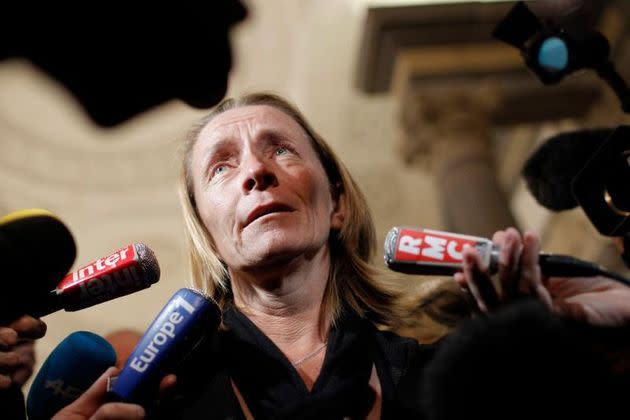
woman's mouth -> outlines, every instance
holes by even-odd
[[[262,217],[270,214],[281,213],[285,213],[294,211],[294,209],[289,206],[279,203],[271,203],[259,206],[250,212],[244,224],[244,228],[256,220]]]

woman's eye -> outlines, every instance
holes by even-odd
[[[213,177],[221,174],[227,170],[227,165],[220,165],[215,168],[214,169],[212,175]]]
[[[289,153],[289,149],[286,147],[278,147],[275,152],[276,155],[279,156],[284,155],[288,153]]]

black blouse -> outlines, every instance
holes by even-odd
[[[374,393],[368,384],[373,365],[376,367],[382,390],[382,419],[420,418],[420,374],[434,352],[430,346],[421,346],[414,340],[377,330],[372,323],[347,310],[333,329],[331,329],[322,370],[310,392],[296,370],[280,350],[243,314],[232,307],[224,312],[224,322],[228,329],[218,333],[189,360],[178,373],[178,395],[162,404],[156,412],[156,417],[174,419],[245,419],[231,384],[233,379],[255,419],[320,419],[365,418],[374,403]]]

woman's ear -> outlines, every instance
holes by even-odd
[[[346,200],[346,196],[344,193],[340,183],[338,183],[331,187],[332,198],[333,206],[333,210],[331,214],[330,226],[332,230],[341,230],[344,224],[346,217],[347,207]]]

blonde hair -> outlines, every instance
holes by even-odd
[[[375,249],[376,241],[373,222],[365,197],[343,164],[319,134],[314,130],[295,106],[279,96],[268,93],[253,93],[234,99],[225,100],[193,126],[189,132],[184,147],[179,189],[190,254],[191,273],[193,285],[214,299],[222,309],[232,300],[230,281],[226,267],[217,252],[212,239],[200,219],[196,206],[191,169],[192,149],[203,128],[218,115],[226,111],[245,106],[264,105],[273,107],[285,113],[298,123],[306,133],[328,177],[332,195],[337,196],[343,195],[346,212],[344,225],[339,232],[331,231],[329,238],[331,268],[322,306],[323,313],[334,323],[338,318],[344,304],[360,315],[380,325],[389,325],[393,319],[399,316],[396,303],[399,297],[394,288],[378,282],[375,277],[378,271],[368,262]]]
[[[437,277],[430,280],[424,280],[416,291],[410,291],[400,302],[403,309],[402,316],[390,324],[389,328],[402,336],[407,336],[415,339],[422,343],[433,343],[441,339],[457,327],[462,321],[471,317],[475,305],[471,296],[461,290],[458,284],[450,279]]]

